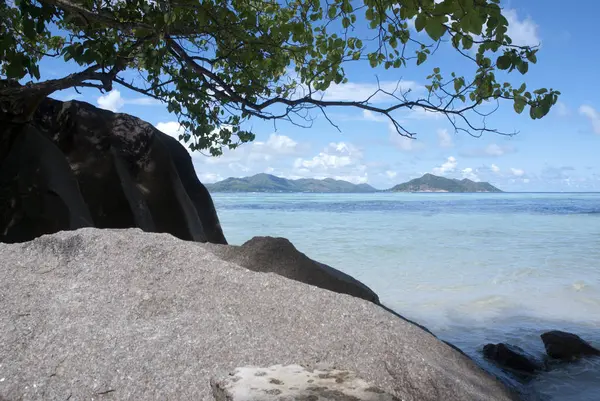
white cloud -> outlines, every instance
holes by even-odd
[[[357,147],[350,143],[342,142],[337,143],[331,143],[324,149],[316,155],[311,158],[304,158],[300,157],[295,160],[293,165],[293,169],[289,175],[289,177],[299,178],[303,177],[308,178],[323,178],[330,177],[356,183],[366,183],[368,179],[367,167],[363,160],[363,154]]]
[[[451,156],[447,158],[447,160],[441,166],[433,168],[432,172],[435,174],[440,175],[445,175],[449,173],[451,173],[455,171],[457,166],[457,161],[455,157]]]
[[[493,164],[490,167],[491,171],[495,173],[499,173],[500,172],[500,168],[497,165]]]
[[[363,118],[366,120],[378,122],[384,122],[388,121],[388,118],[380,114],[377,114],[369,110],[363,110]]]
[[[444,117],[444,113],[434,111],[420,107],[416,107],[408,110],[407,114],[402,116],[403,118],[417,120],[438,120]]]
[[[462,177],[465,178],[476,181],[480,180],[477,174],[477,171],[472,168],[469,167],[462,170],[461,171]]]
[[[517,177],[521,177],[525,175],[525,171],[522,169],[514,168],[510,168],[511,173],[515,176]]]
[[[570,115],[571,115],[571,111],[565,103],[558,101],[555,106],[558,116],[562,117],[566,117]]]
[[[75,92],[76,93],[68,93],[61,95],[60,94],[57,98],[62,101],[66,102],[69,101],[83,98],[83,95]]]
[[[184,130],[182,126],[176,121],[171,121],[169,122],[160,122],[156,124],[156,128],[164,133],[173,137],[178,140],[179,135],[183,134]]]
[[[418,139],[414,138],[409,138],[398,133],[393,123],[389,122],[388,127],[389,138],[392,143],[397,149],[408,152],[420,150],[424,147],[423,143],[418,141]]]
[[[294,167],[297,168],[305,168],[309,169],[316,168],[338,168],[347,166],[359,159],[362,159],[362,153],[352,145],[342,142],[337,143],[330,143],[328,147],[311,159],[305,159],[299,158],[295,160]]]
[[[145,106],[150,105],[156,105],[163,104],[158,100],[154,98],[148,97],[141,97],[143,98],[124,99],[125,103],[128,104],[141,105]]]
[[[357,83],[349,82],[345,84],[332,84],[323,94],[323,100],[353,101],[364,101],[370,98],[370,103],[376,103],[397,102],[397,99],[384,93],[380,92],[373,96],[378,89],[391,93],[399,94],[410,90],[414,91],[422,87],[413,81],[381,81],[378,88],[377,83]]]
[[[206,172],[202,173],[202,172],[197,174],[201,182],[209,183],[213,183],[225,179],[219,174],[210,172]]]
[[[386,171],[385,172],[386,176],[390,179],[392,179],[396,177],[397,176],[397,172],[389,170],[388,170]]]
[[[437,130],[438,142],[440,147],[445,148],[453,147],[454,145],[452,138],[450,134],[447,129],[439,129]]]
[[[526,46],[535,46],[540,45],[541,41],[538,35],[538,26],[529,16],[522,20],[519,17],[516,10],[512,9],[503,10],[503,14],[509,23],[507,35],[513,40],[513,45]]]
[[[582,105],[579,109],[579,113],[584,116],[588,118],[592,126],[594,133],[600,134],[600,114],[592,106],[588,105]]]
[[[467,150],[461,152],[461,156],[470,157],[498,157],[502,156],[506,154],[513,153],[516,151],[515,147],[510,145],[499,145],[495,143],[492,143],[482,148],[467,149]]]
[[[210,182],[232,176],[249,175],[264,172],[271,173],[275,172],[275,167],[284,163],[289,163],[290,157],[299,155],[308,149],[307,144],[300,144],[287,136],[273,133],[264,140],[258,140],[242,145],[235,150],[223,149],[223,155],[216,157],[210,157],[198,151],[193,152],[184,144],[191,156],[198,175],[203,180]],[[177,139],[184,131],[177,121],[169,121],[156,124],[157,129]]]
[[[280,135],[272,133],[266,142],[261,142],[257,141],[252,143],[254,150],[266,149],[268,151],[274,151],[280,154],[292,154],[296,152],[298,148],[298,143],[289,137],[284,135]]]
[[[120,92],[117,90],[111,90],[108,94],[100,96],[97,100],[99,107],[114,112],[116,112],[124,106],[125,102],[121,96]]]
[[[97,103],[99,107],[114,112],[118,112],[121,108],[127,104],[140,105],[144,106],[155,105],[161,104],[161,102],[153,98],[148,97],[127,99],[122,97],[120,91],[115,88],[108,93],[97,98]]]
[[[487,146],[484,151],[487,155],[492,156],[501,156],[510,151],[508,147],[504,147],[494,143]]]

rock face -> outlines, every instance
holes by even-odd
[[[340,271],[322,263],[313,260],[296,249],[290,241],[284,238],[264,237],[255,237],[240,246],[224,246],[214,247],[214,252],[218,253],[222,259],[235,263],[253,271],[262,272],[272,272],[288,278],[335,292],[347,294],[379,304],[378,295],[365,285],[352,277]]]
[[[86,228],[42,237],[23,244],[0,244],[0,365],[0,399],[13,400],[93,399],[122,400],[190,399],[213,400],[210,379],[223,377],[236,368],[247,366],[299,365],[309,369],[349,371],[386,393],[406,401],[471,400],[515,400],[515,396],[498,381],[481,369],[471,360],[423,330],[391,314],[379,306],[358,298],[317,288],[273,274],[255,272],[221,258],[213,245],[181,241],[168,234],[145,233],[138,229],[122,230],[101,230]]]
[[[169,233],[181,239],[201,242],[226,243],[211,197],[196,175],[188,152],[178,141],[139,119],[125,114],[116,114],[78,101],[62,102],[46,98],[36,112],[33,124],[24,129],[13,142],[5,141],[0,144],[0,242],[10,243],[28,241],[43,234],[83,227],[116,228],[136,227],[145,231]],[[8,129],[3,127],[0,131],[1,138]]]
[[[571,333],[560,331],[551,331],[540,335],[548,355],[553,358],[567,361],[577,359],[588,356],[600,356],[600,351],[592,346],[580,337]]]
[[[525,351],[518,347],[509,344],[499,343],[497,344],[488,344],[484,346],[483,353],[486,358],[493,361],[503,368],[506,368],[521,373],[531,374],[543,370],[543,365],[532,356],[525,353]]]
[[[299,365],[277,365],[266,368],[252,367],[238,368],[227,377],[220,380],[211,380],[214,398],[218,401],[278,401],[283,400],[344,401],[399,401],[399,399],[359,378],[352,372],[334,369],[310,371]]]

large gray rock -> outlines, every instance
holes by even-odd
[[[183,240],[227,244],[211,196],[196,176],[190,155],[178,141],[138,118],[125,114],[118,114],[78,101],[62,102],[47,98],[40,105],[30,126],[24,129],[4,125],[0,127],[0,138],[9,136],[17,138],[10,141],[0,141],[0,211],[0,242],[10,243],[28,241],[40,235],[85,226],[101,228],[125,228],[136,227],[145,231],[169,233]],[[45,216],[26,211],[26,203],[36,203],[47,212]],[[62,191],[50,197],[48,189],[57,187]],[[41,166],[42,172],[31,173],[35,166]],[[84,204],[84,212],[80,206],[82,200]]]
[[[212,399],[210,379],[222,377],[238,367],[298,364],[307,368],[348,370],[377,388],[405,401],[514,400],[514,396],[498,381],[483,371],[471,360],[416,326],[394,316],[376,304],[354,297],[317,288],[273,274],[254,272],[218,257],[212,245],[181,241],[168,234],[149,234],[138,230],[101,230],[86,228],[75,231],[62,232],[21,244],[0,244],[0,399],[17,400],[105,399],[109,400]]]
[[[347,294],[379,304],[379,299],[376,293],[359,281],[348,275],[329,266],[311,259],[303,253],[297,250],[288,239],[277,237],[261,237],[257,236],[240,246],[214,246],[214,251],[223,259],[237,264],[254,271],[263,272],[272,272],[288,278],[335,292]]]

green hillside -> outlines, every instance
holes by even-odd
[[[486,182],[477,182],[467,179],[460,180],[441,177],[430,174],[425,174],[423,176],[395,186],[388,191],[394,192],[451,192],[458,193],[481,192],[502,192],[501,190]]]
[[[303,179],[291,180],[262,173],[250,177],[236,178],[228,178],[222,181],[212,184],[204,184],[210,192],[306,192],[329,193],[357,193],[376,192],[376,189],[366,184],[361,184],[357,185],[346,181],[338,180],[329,178],[321,180],[315,179]]]

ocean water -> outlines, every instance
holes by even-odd
[[[213,196],[226,237],[231,244],[241,244],[256,235],[284,236],[310,257],[350,274],[377,292],[382,302],[406,317],[426,326],[439,337],[456,345],[489,369],[502,374],[482,358],[481,349],[485,343],[507,342],[518,346],[539,357],[543,357],[543,346],[539,335],[546,331],[556,329],[574,332],[600,348],[600,194],[326,194],[217,194]],[[600,401],[600,357],[555,368],[525,384],[525,388],[550,400]]]

